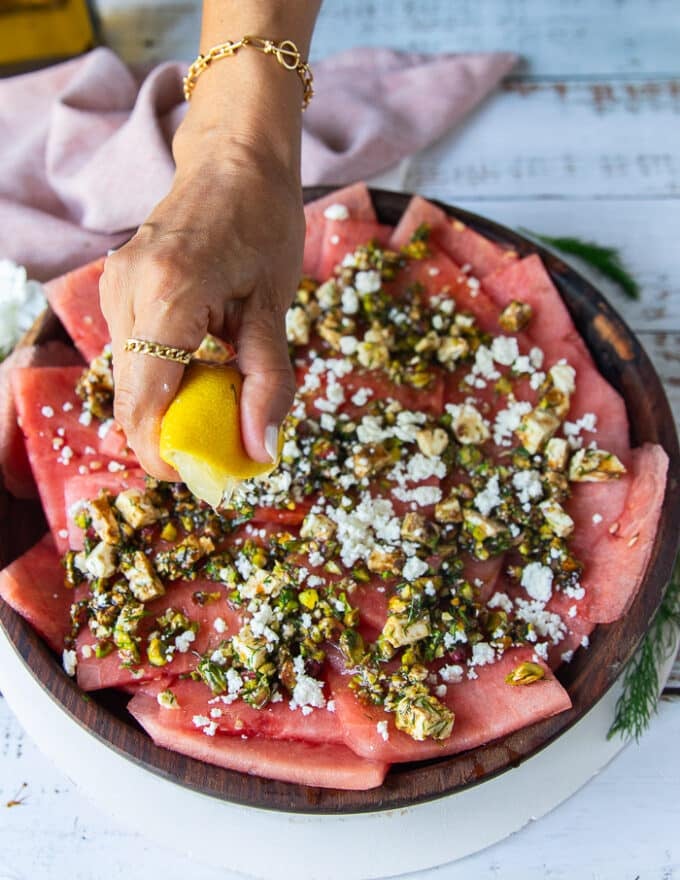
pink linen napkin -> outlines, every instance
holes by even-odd
[[[160,64],[139,80],[109,49],[99,48],[81,57],[37,72],[0,81],[0,255],[27,266],[30,276],[44,280],[85,262],[120,244],[168,191],[173,174],[170,140],[185,111],[180,85],[186,66],[177,62]],[[516,63],[516,56],[506,53],[431,56],[365,48],[346,51],[314,65],[316,96],[304,116],[303,151],[303,183],[345,183],[374,175],[437,139],[458,122],[491,91]]]

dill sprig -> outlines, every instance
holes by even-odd
[[[625,670],[623,682],[623,691],[616,704],[615,717],[608,733],[608,738],[612,738],[617,733],[627,740],[633,738],[638,741],[656,711],[660,691],[659,670],[675,647],[680,623],[680,562],[676,567],[661,604],[654,617],[651,625],[636,653]]]
[[[600,245],[591,241],[586,241],[573,237],[552,237],[521,229],[522,232],[527,233],[537,240],[554,248],[564,253],[576,256],[608,278],[618,284],[627,297],[631,299],[639,299],[640,295],[639,285],[629,273],[622,261],[620,254],[615,248]]]

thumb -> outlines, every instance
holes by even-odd
[[[289,355],[285,329],[285,309],[270,299],[253,293],[244,304],[238,337],[238,364],[244,378],[241,400],[241,429],[244,445],[249,456],[256,461],[269,462],[277,458],[279,429],[292,404],[296,386]]]

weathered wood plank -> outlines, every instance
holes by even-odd
[[[680,27],[680,6],[673,0],[599,0],[598,4],[580,0],[568,3],[549,3],[539,0],[420,0],[324,0],[312,47],[312,60],[355,45],[384,46],[427,52],[514,51],[525,58],[521,71],[532,76],[637,75],[680,73],[680,56],[677,51],[677,34]],[[197,50],[201,0],[166,0],[161,4],[136,4],[127,0],[98,0],[97,7],[105,40],[130,62],[176,58],[190,59]]]
[[[443,197],[455,194],[458,199],[539,198],[622,198],[671,197],[680,195],[680,78],[648,84],[636,81],[618,83],[569,81],[558,85],[551,83],[508,83],[459,128],[413,159],[406,180],[407,188]]]

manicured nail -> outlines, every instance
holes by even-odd
[[[276,461],[278,457],[279,441],[279,426],[275,424],[271,424],[266,427],[264,435],[264,443],[265,449],[272,461]]]

